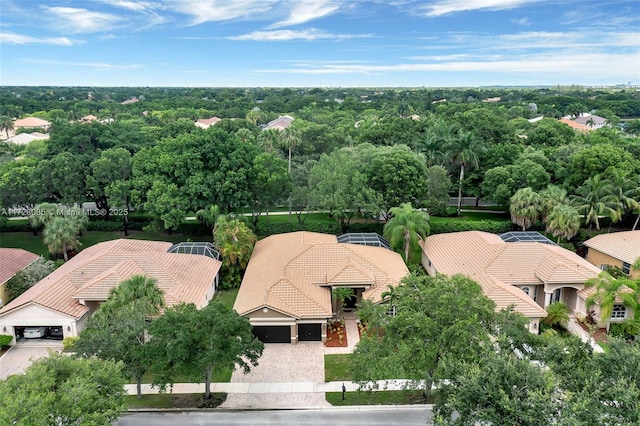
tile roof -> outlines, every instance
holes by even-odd
[[[236,300],[234,307],[240,314],[244,315],[263,307],[269,307],[296,318],[313,317],[328,317],[332,315],[331,296],[329,288],[333,285],[369,286],[363,293],[363,298],[377,302],[381,300],[381,294],[388,289],[388,285],[397,285],[404,276],[408,274],[408,270],[400,255],[384,248],[338,243],[336,236],[309,232],[296,232],[285,234],[273,235],[258,242],[255,247]]]
[[[16,119],[14,123],[14,128],[17,129],[21,127],[25,128],[38,127],[47,127],[51,125],[51,122],[35,117],[29,117],[22,119]]]
[[[10,138],[5,141],[21,145],[27,144],[34,140],[38,140],[49,139],[49,135],[36,132],[32,133],[21,133]]]
[[[430,236],[421,244],[424,251],[438,272],[450,275],[460,273],[473,279],[478,282],[487,296],[494,300],[499,310],[514,304],[517,311],[528,317],[537,318],[546,317],[546,312],[532,298],[513,285],[566,284],[583,284],[587,279],[597,276],[601,271],[576,254],[557,246],[533,242],[506,243],[497,235],[476,231],[470,231],[447,234],[438,234]]]
[[[269,122],[265,127],[265,129],[272,129],[282,130],[290,126],[291,125],[294,118],[290,116],[286,115],[282,116],[280,116],[276,119]]]
[[[166,252],[173,243],[141,240],[119,239],[97,244],[87,248],[0,310],[0,316],[29,303],[35,303],[76,318],[81,317],[89,309],[78,301],[79,299],[105,301],[111,288],[135,274],[142,274],[156,279],[160,289],[164,291],[165,302],[169,307],[180,302],[193,303],[199,306],[203,303],[206,295],[219,271],[221,263],[207,256]]]
[[[215,116],[207,119],[198,119],[195,123],[195,125],[201,128],[207,129],[208,128],[212,125],[214,125],[220,121],[221,121],[221,119]]]
[[[600,234],[586,241],[584,245],[627,263],[632,264],[640,257],[640,230],[632,231],[616,232],[604,234]]]
[[[584,124],[578,123],[570,119],[564,118],[559,120],[560,122],[565,124],[573,128],[573,129],[581,131],[586,132],[591,130],[592,129],[585,125]]]
[[[14,276],[14,275],[28,266],[40,257],[40,256],[25,250],[16,248],[0,248],[0,284],[4,283]]]

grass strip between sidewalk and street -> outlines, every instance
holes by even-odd
[[[175,408],[179,409],[188,408],[216,408],[226,400],[227,393],[212,393],[210,400],[204,400],[204,394],[200,393],[194,394],[178,394],[164,393],[162,394],[146,394],[139,398],[135,395],[129,395],[125,397],[125,409],[164,409]]]
[[[421,390],[392,390],[390,391],[367,391],[345,392],[345,400],[342,400],[342,392],[325,392],[325,398],[330,404],[334,406],[367,405],[401,405],[424,404],[434,403],[436,394],[432,394],[428,401]]]

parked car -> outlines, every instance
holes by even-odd
[[[61,326],[52,326],[48,328],[48,336],[53,339],[62,339],[63,337],[63,331]]]
[[[62,327],[55,326],[53,327],[49,327],[49,332],[47,333],[49,337],[51,337],[53,339],[62,339]]]
[[[33,327],[26,327],[24,330],[24,338],[41,338],[45,336],[46,332],[46,327],[35,326]]]

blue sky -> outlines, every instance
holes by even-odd
[[[0,0],[0,85],[126,86],[289,87],[359,86],[376,87],[390,86],[420,87],[510,85],[552,85],[561,84],[602,85],[624,83],[640,84],[640,0],[389,0],[295,0]]]

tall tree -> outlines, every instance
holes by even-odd
[[[558,245],[562,237],[568,240],[574,237],[580,229],[581,219],[580,215],[574,207],[564,204],[557,204],[546,217],[546,231],[558,238]]]
[[[449,194],[452,184],[451,180],[447,171],[444,167],[437,165],[429,167],[426,171],[426,184],[427,192],[424,204],[430,214],[438,216],[446,216],[450,198]]]
[[[241,316],[235,311],[216,301],[211,301],[208,305],[199,310],[192,304],[180,304],[168,309],[156,320],[151,325],[150,330],[153,352],[160,360],[158,375],[174,372],[191,374],[198,373],[204,375],[205,389],[205,399],[210,399],[211,374],[217,369],[240,367],[246,374],[251,368],[257,366],[264,347],[263,343],[254,337],[248,318]]]
[[[254,233],[245,223],[238,219],[229,219],[224,216],[220,216],[217,221],[213,231],[213,238],[215,246],[219,249],[222,257],[223,268],[223,276],[222,285],[229,288],[239,286],[246,268],[251,257],[252,252],[257,239]]]
[[[401,245],[404,253],[405,262],[410,262],[410,252],[418,247],[418,242],[425,239],[429,233],[430,229],[429,222],[429,215],[425,212],[414,209],[410,203],[405,203],[398,207],[395,207],[390,210],[391,218],[384,226],[383,234],[390,242],[392,247],[396,248]]]
[[[68,261],[68,251],[72,249],[77,249],[79,245],[79,228],[73,219],[69,216],[56,216],[48,223],[43,231],[44,242],[47,246],[50,253],[57,254],[62,254],[65,261]]]
[[[542,199],[538,193],[527,187],[519,190],[510,198],[510,211],[512,222],[522,227],[522,230],[525,231],[539,220],[542,210]]]
[[[249,174],[249,186],[251,194],[252,204],[252,221],[254,228],[257,228],[260,215],[266,210],[268,216],[269,208],[282,202],[288,198],[292,186],[290,173],[287,172],[287,165],[286,161],[279,157],[274,152],[258,154],[254,159]]]
[[[288,151],[288,170],[289,174],[291,173],[292,153],[296,146],[300,144],[301,138],[301,133],[299,129],[295,127],[291,126],[284,129],[281,134],[280,138],[283,144]]]
[[[544,222],[547,222],[547,217],[553,210],[557,205],[565,204],[569,203],[568,195],[566,190],[556,185],[549,185],[544,189],[538,192],[542,199],[542,218]]]
[[[216,205],[212,205],[204,209],[198,210],[196,213],[196,219],[206,225],[212,231],[218,219],[221,215],[221,209]]]
[[[613,185],[599,175],[597,175],[587,179],[582,186],[577,189],[577,194],[572,197],[572,202],[578,212],[584,216],[585,224],[589,224],[589,232],[590,234],[594,224],[599,231],[600,227],[600,217],[607,217],[613,222],[619,220],[619,201],[616,199]]]
[[[14,128],[13,120],[10,117],[3,115],[4,116],[0,116],[0,131],[4,131],[8,139],[10,136],[9,132],[10,133]]]
[[[457,215],[461,216],[462,196],[462,187],[464,179],[465,167],[472,168],[478,165],[479,161],[479,155],[484,149],[478,139],[470,132],[459,131],[454,137],[450,139],[446,146],[447,156],[454,165],[460,166],[460,172],[458,194],[458,198]]]
[[[149,351],[148,342],[148,329],[150,320],[159,313],[164,304],[163,293],[157,286],[156,280],[140,275],[135,275],[111,289],[109,297],[90,318],[85,329],[80,333],[80,337],[74,346],[75,352],[83,356],[96,356],[102,359],[114,359],[123,363],[125,373],[137,383],[137,396],[141,398],[141,386],[143,375],[149,371],[152,355]]]
[[[88,425],[110,425],[119,418],[124,407],[125,397],[125,381],[120,363],[92,358],[80,359],[70,356],[53,353],[46,357],[38,360],[26,369],[24,374],[13,375],[0,382],[0,425],[52,425],[65,426]]]
[[[368,316],[367,329],[375,332],[364,333],[351,358],[352,377],[365,388],[373,386],[376,379],[403,377],[410,380],[409,388],[421,389],[428,398],[434,382],[447,378],[447,370],[465,362],[474,362],[483,356],[486,347],[492,347],[489,335],[494,319],[494,303],[484,295],[478,284],[460,274],[449,278],[441,274],[437,277],[409,275],[395,289],[396,316],[389,316],[384,314],[388,306],[372,306],[378,312]]]

